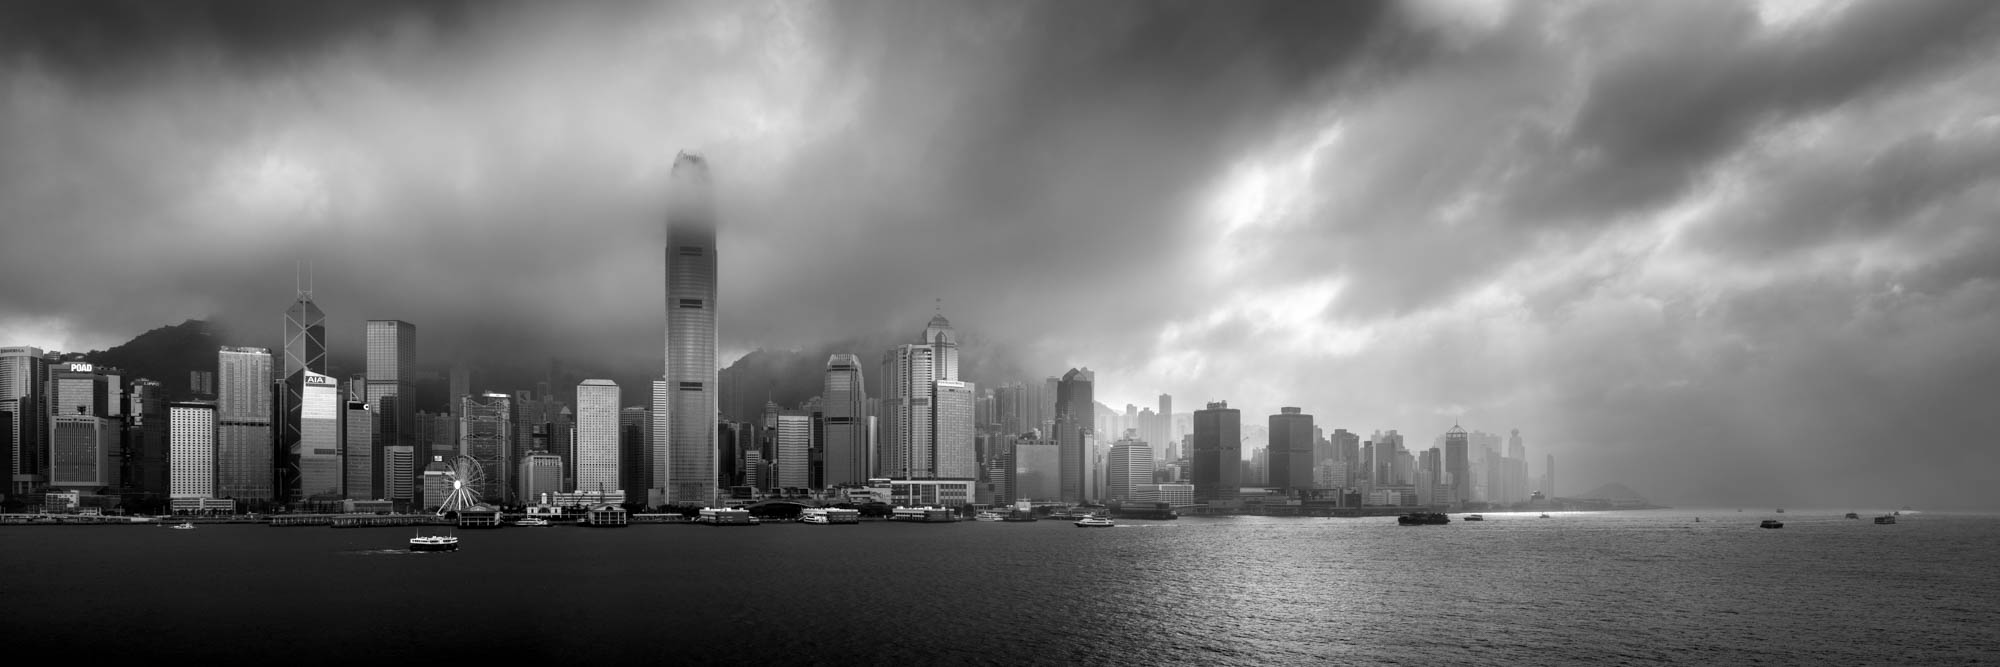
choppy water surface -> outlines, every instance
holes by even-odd
[[[601,530],[564,527],[463,531],[460,553],[414,554],[401,549],[410,530],[218,525],[187,531],[121,526],[0,527],[0,600],[16,619],[7,641],[19,648],[89,648],[92,657],[177,656],[246,660],[289,656],[310,661],[473,659],[592,661],[610,659],[807,664],[955,663],[1220,664],[1957,664],[2000,661],[2000,516],[1920,513],[1891,526],[1840,518],[1840,512],[1790,512],[1781,531],[1755,527],[1770,514],[1729,510],[1487,515],[1486,522],[1401,528],[1390,519],[1193,518],[1084,530],[1063,522],[754,527],[646,526]]]

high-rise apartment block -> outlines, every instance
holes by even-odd
[[[170,498],[215,498],[216,405],[204,402],[177,402],[169,405]]]

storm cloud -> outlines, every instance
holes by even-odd
[[[214,318],[244,344],[276,346],[298,263],[309,262],[337,358],[358,369],[363,319],[414,321],[423,363],[577,359],[622,379],[658,373],[665,176],[679,150],[701,151],[713,164],[721,222],[723,354],[913,336],[938,307],[989,355],[987,385],[1093,367],[1103,403],[1228,400],[1252,419],[1297,404],[1329,429],[1400,429],[1421,446],[1450,426],[1524,433],[1532,453],[1561,458],[1565,493],[1619,480],[1665,503],[1994,506],[1974,483],[2000,463],[1990,444],[2000,372],[2000,8],[1988,2],[1421,2],[1043,3],[6,3],[0,20],[0,344],[97,349],[189,316]]]

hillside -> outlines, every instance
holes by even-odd
[[[190,319],[179,324],[160,327],[144,333],[125,343],[106,350],[94,350],[80,355],[83,360],[94,364],[119,368],[127,373],[127,377],[152,379],[162,384],[170,401],[194,399],[189,380],[191,371],[214,371],[216,367],[216,351],[222,344],[213,327],[208,322]]]

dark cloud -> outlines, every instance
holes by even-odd
[[[1546,5],[1432,1],[1399,3],[388,3],[12,3],[0,8],[0,343],[102,347],[167,322],[213,315],[239,343],[275,346],[296,263],[309,260],[339,365],[359,369],[362,319],[414,321],[424,363],[471,359],[501,383],[613,376],[636,403],[659,363],[664,185],[676,151],[700,150],[713,164],[721,223],[723,348],[809,367],[826,351],[856,352],[871,367],[889,342],[911,338],[941,301],[988,385],[1092,366],[1107,405],[1173,392],[1184,406],[1224,398],[1253,415],[1301,404],[1330,428],[1399,429],[1421,443],[1456,420],[1493,432],[1520,426],[1534,453],[1557,452],[1578,489],[1618,480],[1666,502],[1854,502],[1890,485],[1921,502],[1980,504],[1953,471],[1989,468],[1993,458],[1961,435],[1992,430],[1978,407],[1995,381],[1996,154],[1995,14],[1990,2],[1849,3],[1779,18],[1773,4],[1705,3]]]

